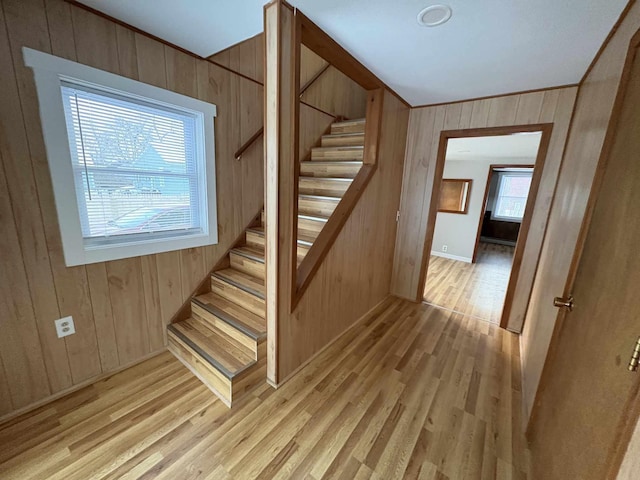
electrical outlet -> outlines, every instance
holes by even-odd
[[[447,252],[448,248],[448,246],[447,245],[443,245],[442,248],[442,252]]]
[[[68,316],[54,321],[58,338],[60,338],[71,335],[75,333],[75,328],[72,316]]]

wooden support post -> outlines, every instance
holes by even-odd
[[[289,317],[296,272],[297,206],[299,161],[298,157],[299,91],[300,27],[292,7],[281,0],[277,0],[265,6],[265,98],[264,141],[266,168],[265,177],[265,210],[266,270],[267,360],[267,379],[274,385],[278,385],[278,345],[280,320]]]

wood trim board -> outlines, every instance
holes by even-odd
[[[440,186],[440,194],[439,200],[438,213],[467,214],[468,214],[470,197],[472,187],[473,183],[473,179],[453,178],[442,178]],[[442,184],[447,183],[453,183],[453,182],[465,184],[465,186],[460,192],[460,198],[458,204],[462,204],[465,208],[457,210],[441,208],[442,196],[443,188]]]
[[[484,195],[482,205],[482,215],[478,223],[477,233],[475,243],[472,259],[472,263],[476,263],[477,259],[478,249],[480,242],[483,219],[484,214],[486,210],[491,180],[495,169],[504,168],[534,168],[536,165],[507,164],[491,164],[489,167],[489,172],[487,176],[487,180],[485,186]]]
[[[602,149],[599,157],[577,241],[562,296],[570,295],[574,287],[580,262],[583,255],[589,229],[594,213],[598,195],[601,189],[609,158],[610,158],[625,97],[629,88],[631,72],[637,52],[640,47],[640,30],[639,28],[630,40],[612,110],[607,127]],[[640,384],[627,403],[627,417],[620,428],[618,436],[618,444],[608,455],[609,471],[606,479],[615,479],[625,457],[626,449],[632,437],[640,416]],[[532,411],[527,424],[526,432],[528,437],[538,417],[540,401],[553,374],[552,369],[553,359],[557,356],[560,332],[565,321],[567,313],[564,309],[559,309],[555,324],[536,393]],[[630,7],[634,0],[627,6]]]
[[[501,328],[506,328],[521,265],[532,215],[534,208],[547,154],[553,128],[553,124],[528,124],[502,127],[493,127],[443,131],[440,134],[437,159],[435,167],[434,186],[432,191],[421,264],[418,298],[422,298],[427,279],[429,261],[438,210],[438,202],[446,157],[447,145],[449,138],[469,138],[473,137],[507,135],[522,132],[541,132],[542,136],[538,150],[529,196],[534,201],[528,201],[515,250],[514,257],[500,324]],[[481,224],[482,214],[479,220]]]

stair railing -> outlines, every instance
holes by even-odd
[[[236,160],[240,160],[245,151],[256,141],[264,134],[264,126],[262,126],[234,153],[234,157]],[[301,97],[308,88],[315,82],[328,70],[331,65],[327,63],[315,74],[308,81],[300,90],[299,96]]]

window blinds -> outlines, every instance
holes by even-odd
[[[127,239],[140,239],[191,234],[202,230],[202,222],[206,212],[205,192],[200,191],[199,175],[198,150],[196,135],[197,114],[143,100],[64,81],[61,88],[72,160],[75,185],[83,237],[87,245],[109,244]]]

